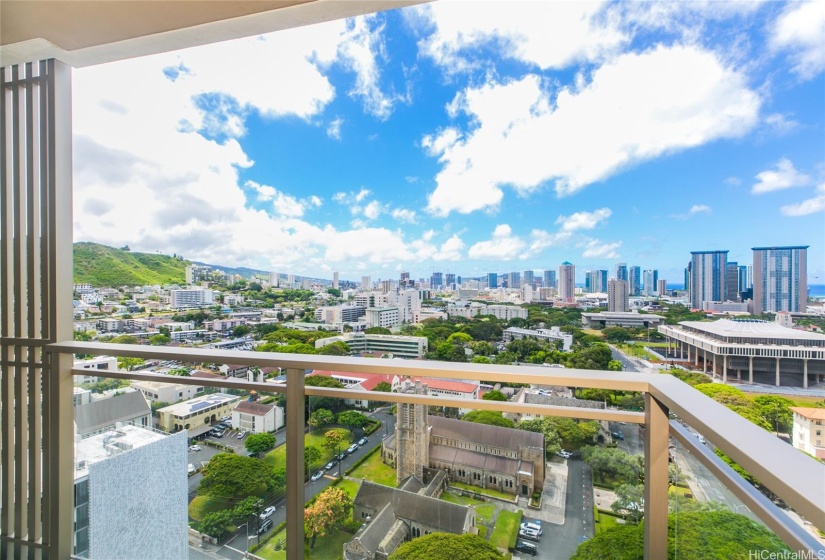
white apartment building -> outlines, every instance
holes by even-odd
[[[247,323],[247,319],[238,318],[227,318],[223,319],[216,319],[209,321],[204,321],[203,326],[207,331],[211,331],[224,333],[232,330],[238,326],[244,325]]]
[[[244,430],[251,433],[258,433],[273,432],[281,429],[284,425],[284,410],[278,406],[247,401],[243,401],[238,403],[232,413],[232,427],[239,430]]]
[[[428,319],[438,318],[438,319],[447,317],[447,314],[439,309],[435,308],[421,308],[413,312],[413,323],[416,324]]]
[[[609,279],[608,284],[608,312],[619,312],[623,313],[628,311],[629,307],[629,286],[626,280]]]
[[[562,351],[570,351],[573,341],[573,335],[561,332],[559,327],[555,326],[548,329],[527,329],[512,327],[505,329],[503,333],[503,340],[506,342],[528,338],[553,342],[562,342]]]
[[[78,283],[73,285],[73,290],[81,294],[90,292],[94,291],[94,287],[88,283]]]
[[[124,327],[124,323],[122,320],[109,318],[105,318],[97,320],[97,330],[102,333],[115,332],[120,332]]]
[[[359,305],[353,305],[351,306],[328,306],[320,307],[315,310],[315,319],[323,322],[327,324],[333,324],[357,322],[361,318],[365,316],[367,307]]]
[[[491,305],[486,307],[486,309],[481,310],[480,314],[485,315],[492,315],[499,319],[505,320],[509,320],[516,318],[526,319],[528,315],[527,309],[518,306],[506,305]]]
[[[148,402],[164,402],[170,404],[174,404],[178,402],[196,397],[203,392],[204,388],[201,386],[165,383],[153,381],[131,381],[131,386],[142,393]]]
[[[324,338],[315,341],[315,347],[320,348],[336,342],[345,342],[354,353],[386,352],[400,358],[423,358],[428,348],[428,339],[424,337],[396,335],[387,335],[356,333],[347,333],[341,336]]]
[[[174,289],[169,292],[170,300],[170,306],[174,308],[182,308],[208,306],[214,303],[213,291],[209,289]]]
[[[163,328],[167,328],[170,332],[181,331],[189,331],[194,329],[194,322],[166,322],[164,323],[160,323],[156,325],[158,329]]]
[[[91,391],[80,387],[75,386],[73,394],[73,405],[78,406],[88,404],[91,402]]]
[[[243,295],[231,294],[225,294],[223,297],[223,304],[230,306],[242,306],[245,302],[245,298]]]
[[[85,369],[90,370],[90,375],[86,376],[74,376],[74,384],[79,385],[87,383],[96,383],[100,378],[92,373],[95,370],[117,370],[117,358],[109,356],[98,356],[84,360],[74,360],[74,369]]]
[[[791,407],[790,410],[793,411],[793,430],[792,434],[793,446],[821,460],[825,459],[825,425],[825,409],[801,407]]]
[[[365,319],[368,325],[372,327],[378,327],[391,328],[400,325],[399,315],[399,311],[397,307],[375,307],[373,308],[367,308],[365,312]]]

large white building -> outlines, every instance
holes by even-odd
[[[342,305],[340,306],[326,306],[320,307],[315,310],[315,319],[323,322],[327,324],[354,323],[366,315],[366,307],[358,305]]]
[[[109,371],[117,369],[117,358],[109,356],[99,356],[83,360],[75,360],[73,366],[76,369],[83,369],[90,370],[89,375],[80,375],[74,376],[74,384],[78,385],[97,382],[100,378],[94,374],[94,370],[100,370]]]
[[[400,358],[423,358],[428,348],[428,339],[424,337],[396,335],[388,335],[357,333],[345,333],[344,335],[319,339],[315,341],[315,347],[320,348],[335,342],[345,342],[353,353],[361,353],[384,352]]]
[[[631,312],[612,312],[590,313],[582,313],[582,325],[585,327],[599,327],[597,328],[612,327],[643,328],[654,328],[664,322],[665,318],[659,315],[643,313],[639,313],[635,310]]]
[[[544,340],[552,342],[560,342],[562,345],[561,350],[568,351],[572,348],[573,334],[562,333],[559,327],[555,326],[548,329],[539,329],[535,330],[512,327],[505,329],[503,333],[503,340],[506,342],[528,338],[532,338],[538,340]]]
[[[400,325],[399,315],[399,311],[397,307],[373,307],[366,309],[365,314],[366,323],[371,327],[379,327],[390,328]]]
[[[749,382],[808,387],[809,376],[813,375],[814,382],[825,377],[825,335],[784,327],[776,323],[749,319],[736,320],[721,319],[713,322],[684,321],[676,325],[662,325],[657,329],[671,342],[680,358],[715,376],[721,376],[723,382],[727,381],[729,374],[741,379],[746,375]]]
[[[89,559],[139,558],[147,560],[183,560],[189,558],[188,535],[187,432],[169,435],[146,428],[123,424],[110,431],[75,441],[75,455],[74,556]]]
[[[230,416],[240,397],[221,393],[216,393],[181,402],[157,410],[160,428],[168,432],[175,432],[188,429],[194,436],[207,431],[210,425],[216,422],[223,416]]]
[[[758,315],[765,312],[787,311],[794,312],[805,312],[807,304],[807,246],[793,246],[789,247],[753,247],[753,314]]]
[[[170,306],[174,308],[180,308],[199,307],[212,305],[214,302],[213,292],[209,289],[174,289],[170,291]]]
[[[558,298],[567,302],[573,302],[575,297],[575,265],[566,261],[559,266],[558,283]]]
[[[796,407],[789,408],[793,413],[793,430],[792,434],[793,446],[821,460],[825,460],[825,426],[825,409],[818,408]]]

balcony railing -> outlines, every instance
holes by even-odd
[[[304,399],[309,396],[364,400],[364,391],[304,386],[305,371],[313,369],[500,382],[578,387],[641,392],[645,397],[645,412],[555,406],[391,393],[375,393],[375,401],[483,409],[525,414],[626,422],[644,425],[644,503],[645,559],[667,558],[668,537],[668,437],[673,436],[711,472],[793,551],[823,555],[825,548],[799,524],[701,444],[679,422],[669,420],[669,413],[681,418],[740,465],[787,504],[818,527],[825,527],[825,466],[790,448],[786,443],[670,375],[474,364],[370,359],[92,343],[64,342],[48,345],[47,352],[62,355],[77,353],[222,364],[227,363],[286,369],[286,385],[231,379],[190,378],[138,371],[95,371],[102,377],[165,382],[286,394],[287,460],[286,508],[287,556],[290,560],[304,558],[304,452]],[[71,369],[71,375],[88,375],[89,370]],[[70,465],[73,459],[69,452],[59,462]],[[70,518],[59,521],[70,526]]]

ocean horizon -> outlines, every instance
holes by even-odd
[[[808,291],[809,297],[816,298],[825,298],[825,284],[808,284]],[[667,290],[684,290],[684,284],[667,284]],[[577,282],[576,287],[584,287],[584,284],[578,284]]]

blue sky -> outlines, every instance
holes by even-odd
[[[336,270],[345,278],[396,278],[402,269],[422,278],[439,271],[474,277],[487,272],[555,268],[565,259],[576,264],[579,282],[588,268],[613,268],[618,261],[660,270],[660,277],[679,284],[691,250],[729,249],[729,259],[749,264],[752,246],[809,244],[809,283],[825,283],[825,3],[757,2],[626,3],[620,2],[442,2],[74,71],[75,239],[181,255],[193,260],[328,278]]]

